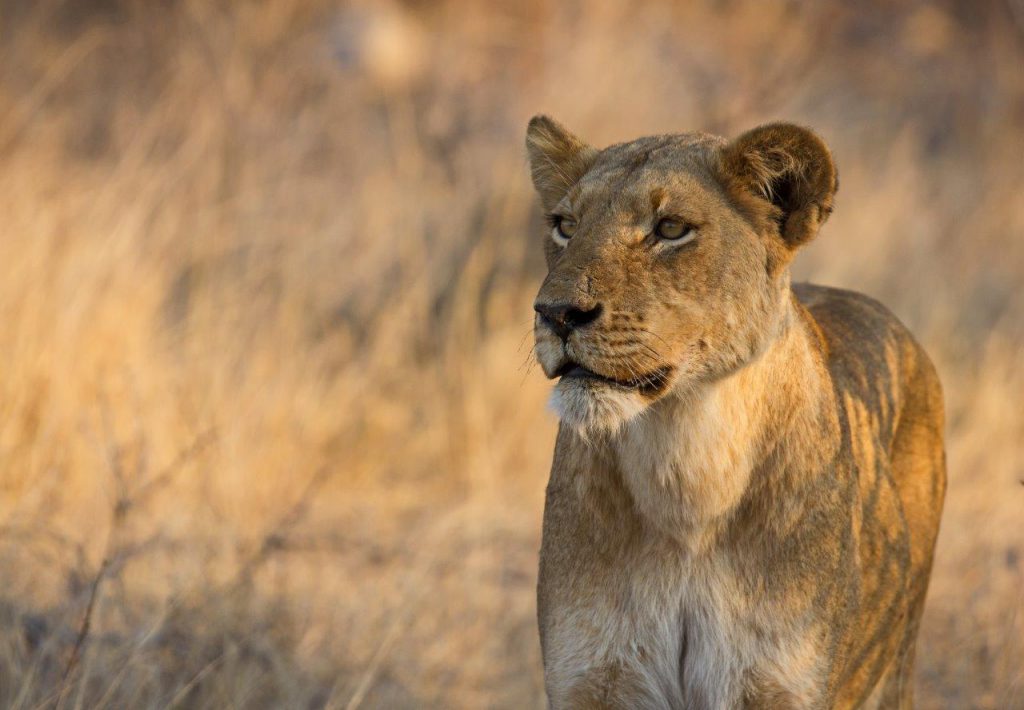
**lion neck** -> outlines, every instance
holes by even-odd
[[[753,481],[794,475],[792,470],[818,466],[830,457],[821,450],[822,437],[808,436],[808,432],[828,430],[833,395],[819,347],[799,304],[793,300],[788,304],[779,336],[753,361],[725,377],[692,390],[664,398],[608,440],[604,455],[633,498],[633,508],[644,524],[692,547],[709,545],[732,516]],[[778,488],[769,484],[763,491]]]

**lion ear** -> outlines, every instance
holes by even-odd
[[[573,185],[577,183],[592,165],[598,151],[589,146],[549,116],[537,115],[530,120],[526,135],[526,146],[530,163],[532,180],[546,210],[553,209]]]
[[[833,198],[838,188],[838,175],[830,151],[822,139],[809,129],[786,123],[774,123],[761,126],[745,133],[723,148],[721,164],[727,186],[757,221],[764,221],[767,228],[777,227],[779,235],[790,249],[795,249],[814,238],[832,210]]]

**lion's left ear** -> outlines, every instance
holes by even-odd
[[[822,139],[809,129],[786,123],[774,123],[761,126],[745,133],[723,148],[721,155],[722,176],[727,187],[756,221],[764,221],[766,229],[777,225],[779,235],[790,249],[795,249],[814,238],[832,210],[833,198],[838,188],[838,175],[830,151]]]

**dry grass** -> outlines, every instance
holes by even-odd
[[[918,695],[922,707],[1024,708],[1024,290],[1024,11],[1018,1],[882,4],[856,15],[845,3],[695,2],[674,10],[660,5],[505,3],[359,3],[78,0],[61,3],[11,0],[0,6],[0,613],[0,707],[528,707],[544,702],[532,600],[540,512],[555,423],[543,410],[548,385],[529,363],[530,304],[540,276],[540,228],[520,145],[529,115],[548,110],[597,143],[697,127],[731,134],[766,118],[785,117],[817,126],[835,147],[843,184],[833,220],[798,262],[799,276],[860,289],[882,298],[917,332],[936,360],[947,387],[950,490],[919,655]]]

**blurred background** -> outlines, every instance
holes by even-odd
[[[532,299],[543,273],[543,223],[528,180],[522,137],[530,115],[549,112],[597,146],[654,133],[703,129],[731,136],[764,120],[787,119],[814,126],[832,146],[843,178],[834,216],[795,265],[796,276],[864,291],[884,301],[913,329],[935,360],[946,387],[950,488],[918,656],[917,694],[922,708],[1024,708],[1024,16],[1022,0],[821,2],[702,0],[687,3],[382,1],[4,0],[0,2],[0,707],[521,708],[544,704],[533,596],[541,510],[556,425],[544,404],[550,387],[531,360]]]

